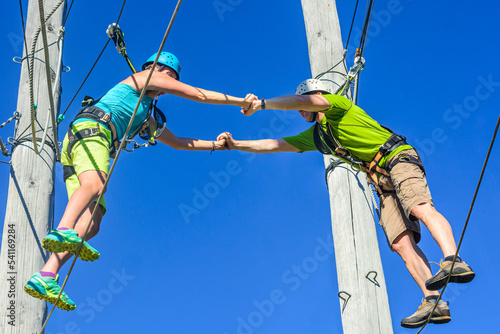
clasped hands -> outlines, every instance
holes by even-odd
[[[241,113],[246,116],[250,116],[257,111],[262,110],[262,106],[261,102],[256,95],[252,94],[247,94],[243,101],[242,106]],[[230,132],[224,132],[218,135],[217,140],[214,145],[215,149],[220,150],[230,150],[235,148],[235,143]]]
[[[253,94],[247,94],[245,98],[244,99],[244,103],[241,110],[241,113],[246,116],[250,116],[257,111],[262,110],[262,104],[258,97]]]

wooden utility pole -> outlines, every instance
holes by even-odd
[[[377,333],[385,334],[393,332],[384,275],[378,245],[370,189],[366,180],[366,174],[354,171],[348,164],[330,155],[324,155],[325,166],[334,166],[328,177],[332,223],[339,291],[339,297],[344,334]],[[302,4],[308,41],[310,62],[313,77],[328,70],[342,59],[343,48],[335,0],[302,0]],[[335,73],[329,73],[321,77],[332,81],[333,92],[346,80],[343,76]],[[343,64],[339,64],[334,70],[346,74]]]
[[[44,17],[48,16],[58,4],[59,6],[46,23],[47,45],[49,45],[49,59],[45,59],[43,36],[41,32],[36,31],[41,27],[39,1],[31,0],[28,5],[26,32],[26,46],[24,50],[18,95],[17,110],[21,115],[17,122],[14,137],[17,142],[12,146],[12,154],[8,198],[4,223],[0,261],[0,334],[30,334],[39,332],[47,312],[46,302],[34,298],[23,292],[23,287],[33,274],[41,269],[49,254],[41,247],[41,240],[53,227],[55,165],[58,139],[54,137],[53,121],[50,112],[57,116],[59,111],[60,85],[59,79],[61,66],[59,55],[62,42],[57,43],[66,5],[65,0],[43,0]],[[35,102],[37,106],[36,111],[37,148],[39,155],[35,153],[31,131],[31,109],[28,64],[26,49],[31,50],[34,38],[38,36],[35,50],[41,50],[36,52],[33,69]],[[47,84],[46,63],[50,65],[50,75],[51,85]],[[49,94],[53,96],[54,111],[50,109]]]

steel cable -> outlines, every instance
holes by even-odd
[[[489,148],[483,166],[476,188],[466,220],[463,228],[462,232],[452,264],[450,271],[445,284],[437,300],[424,325],[416,334],[420,334],[429,322],[438,304],[441,299],[448,284],[450,280],[453,269],[464,237],[465,233],[475,202],[482,180],[489,158],[498,130],[500,123],[500,116],[499,116]]]

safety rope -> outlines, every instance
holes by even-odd
[[[356,3],[353,16],[351,23],[351,24],[348,36],[345,47],[343,48],[347,50],[348,48],[349,43],[351,34],[355,19],[357,11],[359,0],[357,0]]]
[[[91,74],[104,52],[108,45],[111,40],[109,37],[97,58],[89,71],[83,81],[70,101],[64,112],[59,115],[57,122],[57,124],[60,124],[64,119],[66,113],[69,109],[75,99]],[[124,0],[117,20],[117,22],[116,20],[117,25],[120,20],[126,1],[127,0]]]
[[[66,0],[61,0],[44,19],[43,15],[43,4],[42,0],[39,0],[39,5],[42,6],[40,10],[41,20],[41,26],[37,30],[34,36],[32,44],[32,48],[29,60],[30,65],[28,65],[29,77],[30,97],[31,119],[31,125],[33,141],[34,149],[35,153],[38,154],[38,150],[36,136],[35,120],[36,118],[34,96],[34,90],[33,73],[35,48],[36,46],[38,37],[43,27],[43,35],[45,32],[45,23],[55,12],[59,7]],[[48,63],[48,55],[46,52],[45,58],[45,62]],[[47,80],[50,80],[50,68],[47,76]],[[46,37],[45,35],[44,46],[44,50],[46,47]],[[51,109],[53,106],[53,102],[52,100]],[[54,138],[57,140],[57,137]],[[59,154],[59,151],[56,152]],[[51,92],[52,90],[48,91]]]
[[[50,112],[50,116],[52,124],[54,141],[57,141],[57,128],[54,114],[56,111],[53,97],[53,93],[51,77],[51,72],[49,54],[47,37],[46,28],[46,21],[44,18],[44,9],[43,0],[39,0],[39,7],[41,27],[40,27],[42,34],[42,39],[44,47],[45,64],[47,84],[48,89]],[[56,157],[57,161],[60,161],[60,154],[59,147],[55,144],[56,150]],[[66,0],[61,0],[60,2],[52,12],[51,15],[55,12],[55,10]],[[59,52],[63,52],[60,49]]]
[[[21,18],[22,27],[23,31],[24,47],[26,55],[26,57],[28,57],[29,53],[28,53],[26,37],[26,33],[24,19],[23,9],[22,5],[21,0],[19,0],[19,2]],[[29,68],[29,60],[27,63],[28,69],[28,73],[32,73],[31,72]],[[24,59],[23,57],[22,61]]]
[[[64,27],[65,26],[70,13],[74,2],[74,0],[72,0],[68,10],[67,11],[67,12],[63,20],[62,26]]]
[[[367,7],[365,13],[365,18],[359,45],[358,49],[356,53],[356,56],[363,56],[365,47],[366,45],[368,32],[371,20],[371,18],[373,11],[373,6],[374,0],[369,0],[367,3]]]
[[[149,82],[155,69],[157,63],[161,52],[164,46],[182,1],[183,0],[178,0],[178,1],[158,51],[155,59],[152,65],[136,106],[130,120],[113,162],[107,177],[105,181],[101,192],[96,200],[96,204],[100,202],[106,189],[120,154],[126,144],[125,140],[127,137],[137,112],[141,102],[147,90]],[[98,205],[96,205],[93,211],[90,219],[87,225],[85,233],[81,238],[82,240],[75,255],[72,263],[67,274],[58,296],[47,318],[40,331],[40,334],[42,334],[59,300],[78,257],[89,230],[91,223],[93,220],[97,211]]]
[[[450,280],[453,269],[459,252],[472,211],[479,189],[489,158],[499,127],[500,123],[500,114],[499,116],[489,148],[486,157],[478,182],[471,204],[461,235],[457,248],[457,250],[454,256],[451,268],[450,269],[450,273],[448,274],[446,282],[437,300],[424,325],[417,333],[418,334],[422,332],[429,322],[438,304],[441,299]]]

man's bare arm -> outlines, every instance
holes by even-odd
[[[233,139],[231,133],[225,132],[218,136],[217,140],[226,140],[227,147],[230,149],[234,149],[247,152],[258,153],[270,153],[289,152],[293,152],[297,153],[301,151],[284,140],[282,139],[273,139],[251,140],[237,140]]]

